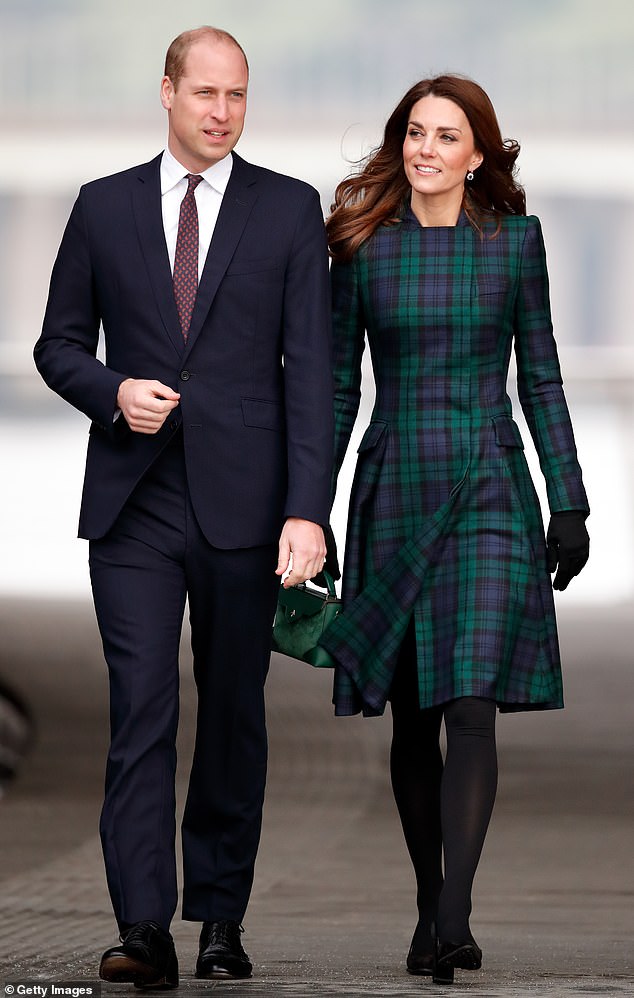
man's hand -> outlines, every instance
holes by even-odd
[[[180,395],[157,380],[127,379],[119,386],[117,397],[117,404],[132,431],[147,434],[154,434],[159,431],[169,414],[179,403]]]
[[[285,522],[279,541],[279,556],[276,574],[282,576],[291,565],[291,572],[284,581],[283,586],[287,588],[305,581],[315,576],[323,567],[326,555],[326,546],[322,527],[314,522],[298,518],[290,517]]]

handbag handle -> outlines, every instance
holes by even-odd
[[[325,580],[327,589],[329,596],[336,598],[337,594],[334,580],[332,576],[326,569],[322,569],[321,573]],[[323,586],[319,588],[324,588]]]

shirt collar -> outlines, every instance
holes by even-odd
[[[172,189],[190,172],[178,162],[167,147],[163,153],[160,168],[161,195],[165,194]],[[233,162],[232,153],[228,155],[208,168],[200,174],[207,183],[222,196],[228,184],[232,169]]]

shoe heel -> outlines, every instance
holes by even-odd
[[[454,983],[454,967],[445,965],[439,968],[436,962],[432,974],[433,983],[437,984],[450,985]]]
[[[175,952],[173,952],[168,962],[164,977],[153,983],[147,984],[140,980],[134,983],[135,988],[140,991],[159,991],[175,989],[179,987],[179,976],[178,959]]]
[[[438,938],[436,924],[432,922],[431,933],[434,944],[432,975],[432,980],[434,984],[451,985],[454,983],[454,965],[449,961],[441,958],[442,951],[441,944]]]
[[[440,945],[438,939],[435,937],[434,955],[432,973],[432,977],[433,983],[450,985],[454,983],[454,965],[447,960],[440,959]]]

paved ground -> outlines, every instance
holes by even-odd
[[[477,882],[473,928],[486,956],[481,972],[456,974],[457,989],[476,996],[634,995],[634,795],[633,790],[634,608],[565,611],[562,598],[561,629],[566,671],[567,710],[499,718],[500,792]],[[244,942],[257,970],[251,981],[214,984],[193,979],[197,927],[177,920],[174,927],[181,963],[182,993],[222,993],[231,998],[437,994],[441,989],[404,973],[404,961],[415,919],[412,880],[387,780],[389,720],[335,719],[330,712],[330,675],[274,655],[268,691],[271,760],[264,833]],[[0,982],[76,981],[95,985],[97,956],[115,939],[96,834],[107,726],[105,677],[91,608],[86,602],[5,600],[0,607],[0,674],[30,699],[38,722],[38,742],[0,807]],[[185,773],[191,742],[193,703],[188,656],[184,654],[181,762]],[[115,996],[129,993],[126,986],[103,988]]]

